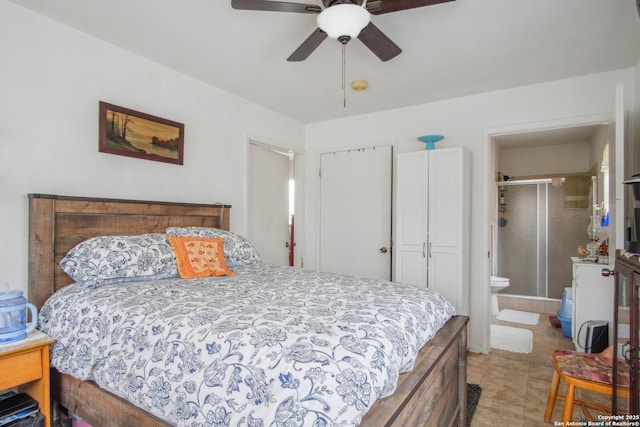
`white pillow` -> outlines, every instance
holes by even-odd
[[[127,236],[101,236],[88,239],[80,243],[70,250],[60,262],[62,269],[76,282],[88,286],[93,286],[179,277],[174,253],[165,233],[150,233],[141,235]]]

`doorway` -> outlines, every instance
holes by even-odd
[[[501,149],[508,147],[525,150],[534,148],[543,151],[548,149],[554,139],[552,138],[573,131],[585,130],[590,126],[597,126],[608,135],[608,141],[617,140],[619,124],[618,109],[618,102],[616,97],[615,118],[608,114],[604,114],[519,125],[484,130],[483,161],[487,166],[483,179],[484,196],[483,201],[484,216],[487,225],[483,234],[483,252],[487,254],[482,268],[484,280],[480,290],[484,303],[479,307],[482,321],[481,330],[482,338],[479,350],[483,353],[490,353],[491,296],[490,277],[496,273],[497,242],[496,238],[498,225],[497,202],[499,195],[497,185],[499,171],[508,177],[518,179],[527,176],[531,179],[549,177],[547,169],[534,172],[524,171],[523,164],[525,168],[533,164],[531,154],[522,157],[520,164],[501,158]],[[575,165],[577,158],[561,159],[549,152],[546,157],[546,167],[561,165]],[[500,170],[508,164],[516,173]],[[611,128],[616,128],[616,138],[612,137]],[[534,296],[529,302],[544,303],[544,299],[537,302]],[[587,161],[587,166],[581,166],[581,171],[589,168]],[[611,231],[612,236],[617,234],[619,230]],[[530,176],[536,173],[547,176]],[[615,207],[612,206],[612,219]],[[571,149],[570,145],[563,149]],[[586,229],[585,224],[585,238],[587,238]],[[508,293],[508,289],[501,293]],[[568,258],[573,254],[567,254]]]
[[[571,285],[572,271],[571,257],[577,255],[577,247],[589,243],[587,231],[593,205],[601,201],[594,201],[592,194],[605,194],[602,190],[594,192],[591,177],[598,174],[601,168],[603,149],[610,140],[609,120],[595,123],[496,135],[491,138],[493,155],[492,200],[494,229],[493,227],[490,273],[495,275],[514,279],[513,285],[500,293],[560,299],[564,288]],[[580,206],[571,204],[566,201],[575,196],[566,192],[567,187],[576,187],[562,181],[563,179],[572,181],[583,180],[586,191],[583,202]]]
[[[253,244],[265,263],[277,265],[294,265],[295,255],[295,153],[277,148],[254,141],[249,141],[248,170],[248,237]]]

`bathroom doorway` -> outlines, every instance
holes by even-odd
[[[495,154],[496,180],[494,192],[495,213],[493,275],[510,278],[510,286],[500,293],[524,297],[561,299],[565,287],[572,286],[572,257],[577,256],[578,247],[587,245],[589,238],[587,230],[593,210],[593,205],[600,202],[598,195],[603,195],[604,179],[599,179],[603,161],[602,154],[610,139],[608,123],[596,123],[587,125],[500,135],[493,138]]]
[[[616,242],[624,242],[624,197],[615,197],[626,193],[622,182],[625,176],[624,169],[625,149],[625,129],[624,88],[622,84],[616,85],[612,108],[609,113],[514,125],[485,129],[483,133],[487,142],[483,147],[483,161],[489,166],[483,178],[483,186],[485,193],[482,219],[488,224],[484,234],[483,253],[487,254],[486,263],[483,267],[487,283],[481,290],[486,302],[482,307],[482,343],[480,351],[487,354],[490,350],[491,338],[490,325],[492,320],[490,276],[497,275],[496,265],[497,251],[496,183],[499,170],[517,180],[548,177],[559,172],[583,172],[591,169],[591,162],[585,166],[583,160],[571,154],[574,147],[569,146],[564,150],[560,147],[549,148],[549,145],[558,145],[558,135],[563,140],[582,140],[578,138],[566,138],[571,131],[588,132],[590,127],[596,126],[599,134],[606,134],[606,140],[610,143],[609,186],[610,213],[609,248],[616,248]],[[561,301],[557,299],[536,297],[513,297],[523,304],[520,309],[533,312],[532,306],[542,305],[544,313],[554,314]],[[511,149],[523,149],[519,156],[505,156],[504,151]],[[554,152],[557,148],[570,154],[569,158]],[[569,258],[577,254],[576,249],[565,255]],[[595,148],[589,155],[593,158],[599,154]],[[589,240],[585,227],[585,241]],[[509,293],[508,288],[500,293]],[[561,235],[552,238],[560,239]]]
[[[492,274],[510,279],[510,286],[500,293],[524,297],[561,299],[565,287],[572,286],[572,257],[577,256],[578,246],[585,246],[589,241],[587,230],[592,213],[594,194],[603,194],[602,189],[598,189],[605,181],[591,178],[601,176],[602,153],[610,138],[608,123],[595,123],[586,125],[500,135],[493,137],[493,147],[495,154],[496,181],[494,189],[495,223],[493,241],[494,247],[492,263]],[[575,203],[576,197],[580,199],[580,203]]]

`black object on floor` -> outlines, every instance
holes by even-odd
[[[469,427],[471,423],[472,418],[478,403],[482,390],[478,384],[474,384],[468,383],[467,386],[467,427]]]

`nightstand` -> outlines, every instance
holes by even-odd
[[[18,386],[20,392],[25,392],[39,402],[40,410],[45,418],[45,427],[51,427],[50,377],[49,346],[55,340],[38,330],[33,330],[25,339],[0,345],[0,391]]]

